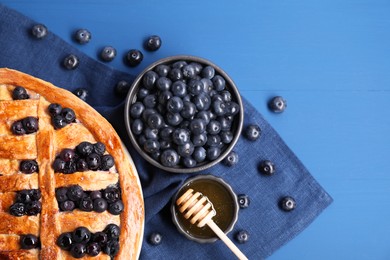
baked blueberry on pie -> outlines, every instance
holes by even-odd
[[[142,240],[144,217],[144,208],[141,190],[135,168],[129,159],[118,136],[110,124],[92,108],[72,93],[29,75],[11,69],[0,69],[0,259],[72,259],[76,258],[95,259],[137,259]]]

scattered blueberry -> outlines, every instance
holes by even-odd
[[[157,245],[161,244],[162,240],[162,235],[160,233],[154,232],[156,233],[152,233],[149,237],[148,239],[149,243],[153,245]]]
[[[74,39],[79,43],[81,44],[85,44],[89,42],[91,39],[91,34],[89,30],[85,29],[80,29],[76,31],[74,35]]]
[[[16,135],[22,135],[26,134],[26,131],[23,126],[22,121],[18,121],[20,120],[16,121],[12,124],[11,129],[12,133]]]
[[[285,211],[288,212],[294,210],[296,206],[296,200],[295,202],[294,198],[288,196],[283,198],[282,198],[279,203],[280,208]]]
[[[146,50],[150,51],[154,51],[158,50],[161,46],[162,42],[160,37],[156,35],[152,35],[146,40],[144,46]]]
[[[48,32],[48,30],[46,26],[42,24],[37,24],[33,26],[31,30],[31,34],[37,39],[41,39],[46,37]]]
[[[262,160],[259,166],[259,171],[264,174],[267,175],[273,175],[275,172],[275,166],[272,162],[268,160],[264,160],[263,162]]]
[[[284,111],[285,110],[287,106],[287,102],[286,101],[283,97],[279,96],[275,96],[277,97],[274,97],[269,101],[268,106],[271,111],[276,113],[280,113]]]
[[[72,109],[68,108],[63,108],[61,112],[62,117],[64,118],[65,122],[69,124],[73,122],[76,118],[75,112]]]
[[[141,51],[136,49],[132,49],[128,51],[125,57],[126,62],[128,66],[133,67],[137,66],[138,65],[142,62],[143,58],[143,55]]]
[[[239,194],[237,197],[237,198],[240,208],[247,208],[249,206],[250,202],[250,200],[248,196],[244,194]]]
[[[245,134],[246,138],[250,140],[250,141],[254,141],[258,139],[259,138],[261,134],[261,130],[259,126],[257,125],[248,125],[245,130]]]
[[[32,249],[37,248],[40,246],[40,242],[38,237],[37,236],[30,234],[26,234],[28,235],[22,235],[20,239],[20,245],[22,249]]]
[[[88,94],[88,90],[84,88],[78,88],[72,92],[79,98],[84,101],[88,100],[87,99]]]
[[[18,86],[14,88],[12,92],[12,96],[13,100],[20,100],[29,99],[29,95],[26,90],[26,89],[20,86]]]
[[[34,160],[23,160],[20,162],[19,169],[22,173],[28,174],[31,174],[39,171],[39,168],[37,162]]]
[[[25,130],[27,135],[28,134],[29,134],[37,132],[39,128],[38,121],[38,119],[34,117],[27,117],[23,119],[22,120],[23,127]]]
[[[52,123],[55,129],[60,129],[64,127],[68,124],[63,116],[59,115],[55,115],[57,116],[52,117]]]
[[[127,94],[131,86],[132,85],[128,82],[124,80],[120,80],[115,86],[115,94],[121,97],[125,97]]]
[[[240,230],[242,231],[237,232],[235,236],[235,237],[239,244],[240,243],[242,244],[245,243],[249,240],[249,235],[248,231],[244,230]]]
[[[73,54],[69,54],[71,55],[66,56],[63,61],[63,65],[66,69],[71,70],[72,70],[78,67],[79,63],[79,60],[77,56]]]
[[[225,158],[223,161],[223,163],[227,166],[231,167],[237,164],[239,160],[238,154],[234,151],[231,151]]]
[[[101,60],[106,61],[104,62],[109,62],[113,60],[116,57],[117,53],[116,49],[114,47],[110,46],[106,46],[101,50],[100,55]]]

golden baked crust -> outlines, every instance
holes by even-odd
[[[102,231],[107,224],[113,223],[120,226],[121,232],[119,240],[120,250],[115,259],[136,259],[142,242],[144,218],[144,208],[141,190],[135,168],[131,163],[123,147],[119,137],[109,122],[91,107],[68,91],[57,87],[49,83],[18,71],[7,69],[0,69],[0,221],[0,259],[67,259],[72,258],[69,253],[59,248],[56,244],[57,237],[62,233],[71,231],[80,226],[85,226],[92,232]],[[102,189],[119,181],[125,210],[119,215],[113,215],[107,212],[100,213],[75,210],[70,212],[60,212],[55,196],[55,187],[78,184],[85,190],[97,190]],[[73,148],[82,141],[95,142],[99,141],[105,144],[108,153],[112,155],[115,161],[116,172],[107,171],[79,172],[72,174],[55,174],[52,165],[56,155],[64,148]],[[12,203],[16,191],[24,189],[39,189],[42,195],[42,212],[36,216],[28,216],[16,217],[9,214],[7,210]],[[47,109],[50,103],[57,103],[74,110],[78,121],[58,130],[53,127]],[[13,135],[10,129],[13,122],[28,116],[33,116],[39,119],[39,132],[32,134],[19,136]],[[41,249],[22,250],[18,242],[19,236],[27,233],[39,235],[41,242]],[[39,173],[26,175],[18,172],[18,161],[24,159],[35,159],[39,166]],[[12,100],[11,91],[16,86],[22,86],[34,96],[28,100]],[[90,257],[86,256],[82,259],[109,259],[108,255],[100,253],[97,257]]]

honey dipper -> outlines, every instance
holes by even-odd
[[[179,208],[180,213],[184,214],[185,218],[190,220],[190,223],[193,224],[197,223],[197,227],[202,227],[207,224],[214,232],[229,248],[239,259],[248,259],[238,248],[226,235],[216,224],[212,219],[216,214],[216,212],[211,202],[206,196],[199,192],[194,193],[194,189],[188,189],[181,197],[177,199],[176,204]]]

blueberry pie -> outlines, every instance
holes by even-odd
[[[135,168],[128,157],[117,134],[109,123],[92,108],[72,93],[29,75],[11,69],[0,69],[0,259],[73,259],[77,258],[94,259],[137,259],[142,241],[144,220],[144,208],[141,190]]]

